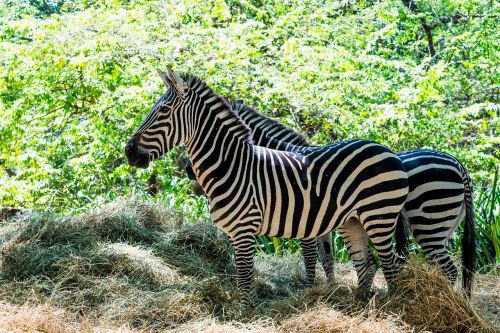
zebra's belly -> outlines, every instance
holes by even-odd
[[[406,187],[395,188],[389,187],[383,192],[379,192],[374,195],[353,195],[343,200],[334,195],[330,196],[319,197],[312,194],[304,199],[283,201],[278,198],[270,203],[264,212],[262,221],[256,233],[263,235],[296,239],[305,239],[314,238],[325,234],[337,228],[349,219],[354,218],[358,220],[368,228],[373,228],[376,224],[378,228],[392,230],[396,220],[402,208],[408,191]]]

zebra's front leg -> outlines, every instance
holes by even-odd
[[[339,230],[344,239],[348,251],[355,267],[358,279],[358,285],[357,296],[361,298],[367,298],[370,292],[373,281],[377,268],[373,255],[369,247],[369,238],[367,233],[359,221],[355,218],[351,218],[339,228]]]
[[[237,286],[241,296],[241,304],[244,306],[251,306],[256,304],[257,298],[254,276],[254,266],[253,259],[256,241],[253,234],[245,234],[234,238],[232,242],[235,249],[235,257]]]
[[[300,240],[305,267],[306,274],[305,285],[306,287],[310,287],[314,285],[315,280],[316,260],[316,239]]]

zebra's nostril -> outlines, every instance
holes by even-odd
[[[133,144],[132,142],[128,142],[125,146],[125,152],[128,156],[132,151],[133,149]]]

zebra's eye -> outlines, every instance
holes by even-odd
[[[172,110],[172,108],[168,106],[164,106],[160,111],[159,114],[162,118],[166,118],[170,117]]]

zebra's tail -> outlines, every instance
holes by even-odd
[[[396,225],[395,235],[396,241],[396,252],[398,256],[402,258],[406,258],[408,254],[409,250],[409,242],[408,225],[409,223],[405,208],[400,213],[397,220]]]
[[[462,239],[462,286],[467,297],[470,297],[472,289],[472,285],[474,272],[476,249],[476,238],[475,225],[474,210],[472,196],[472,186],[470,178],[464,167],[463,172],[463,177],[465,188],[465,203],[466,213],[463,238]]]

